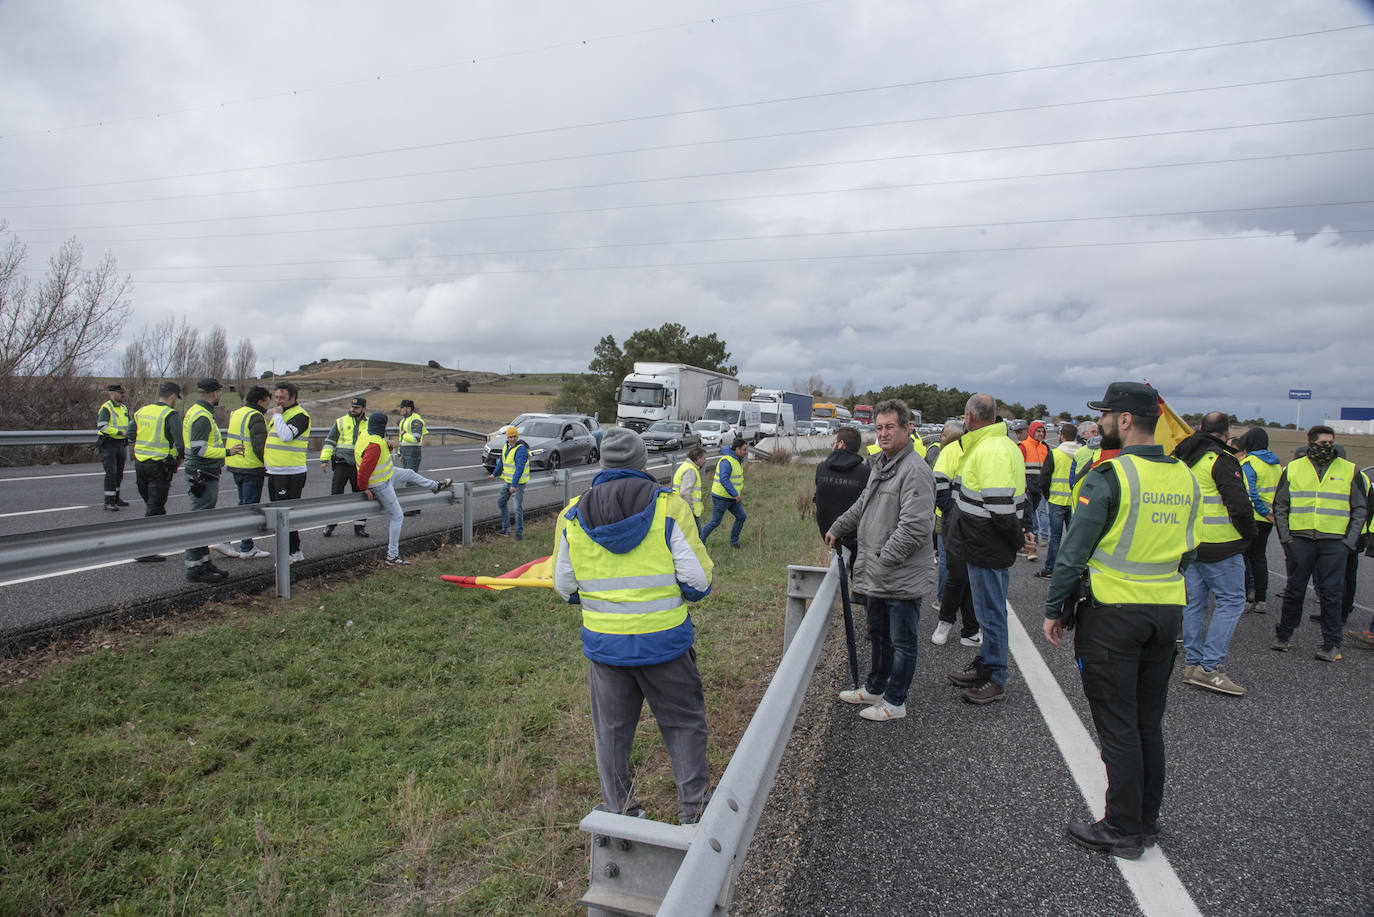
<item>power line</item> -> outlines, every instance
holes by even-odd
[[[128,272],[206,270],[353,264],[392,263],[461,258],[581,252],[664,246],[766,241],[925,231],[945,231],[1172,217],[1218,215],[1255,212],[1350,206],[1374,204],[1374,198],[1357,200],[1313,202],[1210,209],[1144,212],[1140,213],[947,224],[935,224],[861,229],[745,235],[689,239],[675,239],[606,243],[592,245],[458,252],[428,255],[307,260],[303,261],[124,267]]]
[[[0,190],[4,194],[57,191],[144,183],[231,174],[408,152],[415,152],[506,139],[514,139],[588,128],[621,125],[630,123],[780,104],[1001,76],[1021,74],[1208,50],[1369,28],[1371,23],[1331,29],[1177,49],[1147,52],[1086,60],[928,79],[713,106],[511,132],[339,155],[230,168],[173,174],[166,176],[22,189]],[[1127,99],[1159,97],[1203,90],[1181,90],[1121,97]],[[1214,87],[1220,89],[1265,85],[1290,80],[1278,79]],[[1369,72],[1370,67],[1295,79],[1317,78]],[[1065,104],[1091,104],[1094,99],[1083,102],[1009,109],[1004,111],[1024,111],[1055,107]]]
[[[238,189],[156,197],[79,202],[7,205],[10,210],[29,210],[151,203],[308,189],[442,175],[636,153],[661,151],[711,145],[916,123],[932,120],[974,116],[982,112],[799,130],[751,136],[687,142],[614,151],[605,151],[399,174],[253,189]],[[1311,117],[1108,136],[973,148],[846,161],[842,163],[802,164],[775,168],[807,168],[819,165],[864,163],[931,156],[1010,151],[1076,144],[1094,143],[1289,125],[1374,116],[1374,110]],[[763,169],[704,173],[708,176],[736,174]],[[665,181],[670,179],[642,179],[642,181]],[[1084,104],[1074,101],[1057,105]],[[1292,80],[1317,77],[1297,77]]]
[[[56,128],[42,128],[0,136],[0,141],[19,137],[125,124],[235,106],[295,97],[334,89],[373,84],[385,80],[436,72],[452,68],[570,48],[584,47],[594,43],[613,41],[680,29],[714,24],[724,21],[830,3],[835,0],[804,0],[800,2],[736,13],[719,15],[672,24],[561,42],[519,50],[463,59],[458,61],[345,80],[237,99],[208,103],[161,112],[116,119],[108,119]]]
[[[945,249],[876,253],[849,253],[845,254],[646,263],[640,264],[497,269],[493,270],[399,275],[390,274],[325,277],[263,278],[224,278],[200,280],[139,280],[140,284],[169,285],[243,283],[307,283],[374,280],[443,280],[461,277],[564,273],[742,265],[899,258],[950,255],[1031,252],[1035,251],[1252,240],[1273,240],[1276,236],[1235,235],[1168,239],[1090,242],[966,249]],[[1350,229],[1346,230],[1322,230],[1300,234],[1306,237],[1373,233],[1374,229]]]
[[[1242,157],[1034,173],[828,189],[750,195],[671,202],[658,202],[512,215],[518,217],[557,215],[758,200],[860,192],[910,190],[915,188],[1101,174],[1108,174],[1159,169],[1239,163],[1371,151],[1374,146],[1326,150],[1289,152]],[[413,201],[284,212],[275,214],[233,217],[219,217],[137,223],[48,228],[40,231],[55,232],[71,232],[229,222],[255,219],[334,214],[343,212],[503,198],[512,196],[578,190],[587,190],[705,176],[683,176],[648,180],[639,179],[509,192],[493,192]],[[391,228],[408,225],[428,225],[508,218],[502,215],[351,227],[330,227],[321,231],[337,231],[342,229]],[[790,167],[772,167],[721,175],[763,171],[779,171]],[[244,235],[273,235],[279,232],[252,232]],[[215,236],[172,238],[217,238]],[[294,231],[280,231],[288,235]]]

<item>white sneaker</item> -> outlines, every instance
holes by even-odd
[[[254,548],[248,551],[238,552],[237,556],[241,559],[254,559],[265,558],[271,556],[269,552],[255,546]]]
[[[232,557],[236,558],[241,555],[236,546],[231,543],[217,543],[210,546],[212,550],[226,557]]]
[[[305,557],[302,551],[293,552],[289,557],[289,562],[295,563],[304,562]]]
[[[870,705],[882,702],[882,696],[868,693],[863,687],[858,689],[850,689],[839,692],[838,699],[846,703]]]
[[[881,722],[904,718],[906,713],[904,705],[893,706],[881,698],[877,703],[860,711],[860,717],[870,720]]]
[[[936,645],[945,645],[951,632],[953,626],[953,622],[940,621],[931,636],[931,642]]]
[[[960,645],[968,647],[980,647],[983,642],[983,636],[981,630],[972,636],[960,638]]]

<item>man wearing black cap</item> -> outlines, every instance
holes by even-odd
[[[1088,402],[1090,408],[1101,411],[1102,449],[1121,449],[1120,454],[1095,466],[1084,480],[1068,530],[1056,557],[1042,628],[1051,645],[1062,646],[1064,606],[1087,570],[1090,602],[1078,606],[1075,653],[1101,748],[1108,779],[1104,818],[1096,822],[1073,820],[1067,829],[1070,839],[1081,846],[1132,859],[1157,842],[1165,771],[1162,721],[1186,589],[1181,569],[1193,561],[1202,491],[1186,464],[1165,454],[1153,438],[1159,411],[1157,391],[1141,382],[1114,382],[1101,402]]]
[[[104,510],[114,512],[129,504],[120,497],[119,490],[124,472],[130,418],[125,402],[126,396],[121,384],[115,383],[106,386],[107,400],[99,409],[97,419],[97,433],[101,461],[104,471]]]
[[[183,435],[186,451],[185,473],[192,512],[213,509],[217,503],[219,480],[227,456],[242,454],[244,447],[241,441],[226,449],[214,412],[222,387],[217,379],[208,376],[197,382],[198,400],[187,410],[183,423]],[[186,549],[185,556],[187,580],[194,583],[219,583],[229,575],[212,563],[208,546]]]
[[[365,433],[367,422],[364,417],[367,400],[362,397],[353,397],[347,414],[337,419],[324,441],[320,459],[324,471],[332,474],[330,494],[342,494],[348,486],[356,493],[361,491],[357,482],[357,467],[354,449],[359,433]],[[365,527],[366,519],[353,521],[355,537],[368,537]],[[328,538],[333,535],[336,525],[328,524],[322,534]]]
[[[180,415],[173,407],[181,394],[181,387],[176,382],[164,381],[159,385],[157,401],[140,408],[134,415],[129,435],[134,443],[135,473],[138,491],[146,506],[145,516],[165,515],[165,506],[177,468],[184,459],[183,427]],[[167,560],[161,553],[136,557],[139,562],[162,562]]]

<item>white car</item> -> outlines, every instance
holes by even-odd
[[[713,420],[700,420],[692,423],[692,430],[700,435],[702,446],[710,451],[718,449],[723,438],[733,439],[734,429],[723,421]]]

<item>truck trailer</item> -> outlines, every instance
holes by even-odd
[[[715,400],[732,400],[738,398],[739,383],[737,378],[721,373],[688,365],[650,362],[636,362],[631,373],[622,381],[617,393],[617,425],[641,432],[658,420],[677,420],[692,422],[703,418],[708,402]]]

